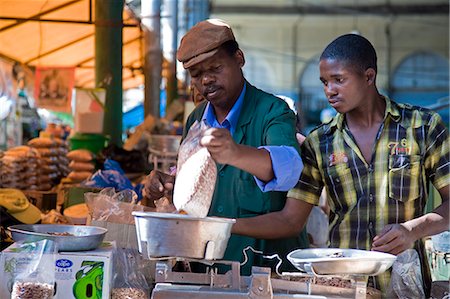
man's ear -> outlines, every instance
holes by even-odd
[[[376,75],[376,71],[372,68],[368,68],[365,72],[367,82],[369,83],[367,84],[375,84]]]
[[[239,66],[242,68],[245,64],[245,58],[243,53],[241,49],[238,49],[235,54],[236,57],[238,61]]]

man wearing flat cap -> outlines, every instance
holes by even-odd
[[[286,192],[297,183],[302,166],[295,130],[295,115],[284,101],[251,85],[244,77],[242,70],[245,62],[244,55],[237,42],[229,25],[219,19],[211,19],[200,22],[190,29],[182,39],[176,57],[188,71],[191,77],[191,85],[199,91],[206,100],[197,106],[188,118],[183,135],[184,138],[194,121],[205,121],[211,128],[207,130],[201,140],[201,144],[206,147],[217,164],[218,174],[209,215],[230,218],[253,217],[282,209],[286,199]],[[308,244],[304,231],[298,237],[273,240],[258,239],[232,234],[225,253],[224,260],[244,261],[243,249],[249,246],[266,254],[278,253],[283,259],[288,252],[298,248],[305,248]],[[173,186],[174,178],[153,170],[147,180],[145,190],[150,199],[158,199]],[[273,265],[273,261],[264,260],[261,256],[250,255],[250,260],[241,269],[244,274],[249,274],[252,265],[265,266]]]

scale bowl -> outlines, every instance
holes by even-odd
[[[165,213],[149,212],[141,212],[135,211],[131,213],[135,218],[139,251],[150,258],[169,257],[179,257],[210,260],[222,259],[229,239],[231,234],[231,227],[236,221],[233,219],[214,217],[199,218],[186,215]]]
[[[294,266],[301,271],[318,276],[323,275],[358,275],[375,276],[381,274],[391,267],[397,256],[390,254],[381,252],[353,249],[327,248],[316,248],[314,249],[301,249],[290,252],[287,257]]]
[[[32,242],[46,239],[54,241],[56,243],[58,251],[84,251],[96,249],[100,246],[107,232],[107,229],[100,227],[91,226],[71,225],[49,224],[36,224],[32,225],[24,224],[20,224],[7,227],[11,232],[14,241],[27,241]]]

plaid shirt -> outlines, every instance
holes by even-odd
[[[297,186],[288,193],[288,197],[303,200],[314,205],[318,204],[322,188],[325,187],[327,194],[327,201],[331,210],[329,233],[330,247],[351,248],[370,250],[373,237],[379,233],[386,224],[401,223],[423,215],[428,195],[429,181],[438,189],[450,184],[449,139],[448,132],[439,115],[426,109],[396,103],[386,98],[386,107],[384,120],[377,134],[371,161],[366,162],[345,122],[344,115],[338,114],[330,123],[321,125],[309,134],[301,149],[304,168]],[[384,286],[389,275],[379,280]],[[419,255],[423,255],[423,250],[419,249]]]

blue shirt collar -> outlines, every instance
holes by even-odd
[[[246,91],[246,84],[245,82],[243,88],[237,100],[228,114],[222,123],[218,122],[212,106],[209,102],[208,102],[204,113],[202,119],[206,121],[206,123],[212,127],[219,128],[225,128],[229,130],[232,136],[234,134],[238,121],[240,113],[242,109],[242,105],[244,100],[244,96]]]

